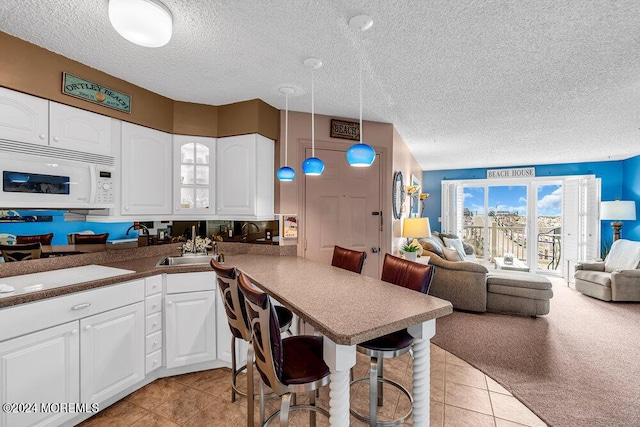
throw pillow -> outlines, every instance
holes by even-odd
[[[452,247],[457,250],[460,256],[461,260],[465,260],[465,252],[461,239],[457,238],[457,239],[445,237],[443,239],[446,246],[448,247]]]
[[[429,237],[425,238],[418,239],[424,249],[434,253],[441,256],[443,255],[442,251],[444,246],[440,240],[436,237]]]
[[[444,248],[443,249],[443,254],[446,260],[452,261],[454,262],[463,260],[460,257],[460,255],[456,249],[452,247],[446,247]]]

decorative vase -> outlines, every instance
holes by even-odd
[[[417,252],[404,252],[404,256],[407,260],[415,262],[417,261]]]

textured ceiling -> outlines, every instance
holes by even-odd
[[[301,62],[310,55],[322,59],[324,66],[315,72],[315,113],[358,119],[358,90],[359,63],[363,61],[364,119],[394,124],[424,170],[508,166],[621,159],[639,154],[640,54],[640,2],[633,0],[444,1],[358,0],[163,0],[174,16],[174,34],[169,44],[161,48],[142,48],[128,42],[115,32],[107,17],[107,0],[0,0],[0,30],[173,99],[218,105],[258,98],[282,110],[285,98],[276,91],[280,85],[293,85],[300,93],[289,100],[290,110],[310,112],[310,72]],[[363,13],[371,15],[375,25],[365,33],[353,30],[346,24],[351,16]]]

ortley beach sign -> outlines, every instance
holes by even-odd
[[[62,91],[65,94],[114,109],[131,114],[131,96],[92,82],[77,77],[63,71]]]

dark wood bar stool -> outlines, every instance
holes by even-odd
[[[34,235],[16,235],[16,242],[21,244],[26,243],[30,243],[39,242],[43,245],[51,245],[52,240],[54,235],[53,233]]]
[[[316,411],[328,416],[328,411],[315,406],[316,390],[329,383],[329,369],[323,359],[323,337],[304,335],[291,336],[283,339],[279,332],[276,311],[267,294],[253,285],[242,272],[238,278],[239,289],[244,294],[246,307],[252,333],[256,367],[264,384],[271,388],[274,393],[282,397],[280,410],[271,415],[263,425],[269,424],[279,414],[281,427],[288,425],[290,412],[303,409],[310,410],[310,426],[316,426]],[[290,405],[296,393],[305,393],[309,394],[309,405]]]
[[[248,364],[253,362],[253,356],[252,337],[243,294],[239,290],[237,280],[239,273],[237,269],[223,265],[212,259],[210,265],[216,273],[219,291],[224,305],[231,334],[232,379],[231,402],[235,402],[237,394],[245,396],[249,393],[249,384],[246,393],[237,388],[237,377],[241,372],[247,370],[247,380],[252,369],[247,369]],[[277,306],[275,307],[280,333],[289,332],[293,317],[292,312],[285,307]],[[236,339],[242,339],[249,343],[247,354],[247,363],[237,368]],[[248,418],[253,426],[253,403],[248,408]],[[261,422],[264,422],[264,413],[261,413]]]
[[[371,426],[395,426],[405,422],[412,416],[412,409],[404,416],[396,420],[381,422],[377,422],[377,407],[383,404],[383,383],[389,384],[399,389],[409,400],[413,405],[413,397],[407,389],[397,382],[383,377],[383,359],[392,358],[405,354],[411,350],[414,338],[404,329],[357,345],[357,351],[370,356],[370,371],[369,376],[355,380],[351,384],[368,380],[370,389],[369,398],[369,418],[351,409],[351,414],[359,420],[367,423]],[[434,267],[430,265],[417,263],[386,254],[384,261],[381,280],[419,292],[427,294],[433,277]]]
[[[40,242],[33,242],[35,243],[30,243],[7,245],[0,245],[0,253],[5,262],[11,262],[28,260],[40,258],[42,253],[42,246]]]
[[[366,256],[366,252],[347,249],[336,245],[334,248],[331,265],[360,274],[362,270]]]
[[[109,236],[109,233],[95,234],[87,234],[74,233],[67,235],[68,244],[105,244]]]

